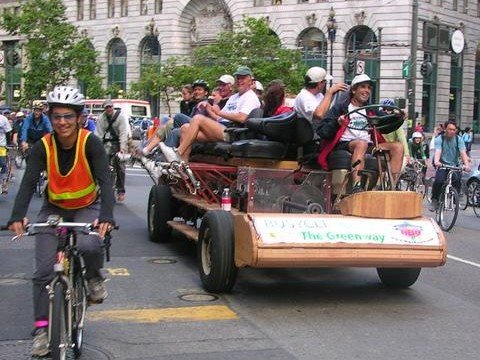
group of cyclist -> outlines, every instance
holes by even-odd
[[[28,220],[25,216],[37,181],[42,171],[48,171],[47,194],[36,220],[40,222],[46,221],[49,215],[61,215],[65,221],[92,222],[98,225],[98,233],[103,237],[114,225],[113,211],[115,199],[109,171],[109,155],[128,152],[128,121],[107,99],[103,105],[105,110],[96,123],[95,136],[85,128],[84,97],[77,89],[67,86],[57,86],[47,95],[48,117],[35,107],[31,118],[26,118],[19,140],[22,147],[31,147],[30,158],[16,198],[8,224],[10,229],[18,235],[23,234]],[[309,120],[321,144],[318,157],[318,164],[327,170],[326,158],[333,149],[348,150],[352,155],[352,161],[359,164],[353,173],[354,187],[359,185],[359,172],[363,167],[365,157],[375,142],[380,149],[389,151],[395,181],[401,172],[404,153],[426,162],[427,156],[422,145],[422,134],[414,133],[408,145],[398,139],[371,133],[366,125],[368,111],[360,108],[368,103],[374,84],[367,75],[357,75],[348,86],[342,82],[325,91],[328,76],[324,69],[315,66],[305,74],[305,87],[295,99],[293,110]],[[197,141],[218,141],[229,140],[224,128],[231,126],[242,126],[252,112],[267,103],[276,105],[268,113],[281,113],[293,109],[285,105],[284,86],[278,83],[268,85],[265,94],[271,94],[270,86],[275,89],[275,100],[259,97],[255,89],[256,81],[250,68],[241,65],[232,75],[222,75],[216,82],[221,97],[214,101],[208,101],[208,83],[199,81],[184,89],[183,116],[166,119],[150,142],[140,151],[147,155],[158,143],[168,161],[187,161],[192,144]],[[33,277],[35,326],[32,355],[41,356],[48,354],[48,299],[46,286],[53,277],[56,249],[55,234],[48,231],[36,236],[35,243],[36,270]],[[107,295],[101,271],[103,264],[102,249],[95,237],[84,236],[80,244],[86,264],[90,301],[102,301]],[[444,134],[437,137],[435,143],[434,165],[448,164],[457,165],[460,157],[463,161],[465,170],[469,171],[469,161],[463,140],[456,133],[456,124],[448,121]],[[117,200],[123,201],[125,194],[125,170],[118,161]],[[434,206],[446,174],[440,169],[436,176],[433,192]],[[383,102],[385,112],[392,111],[403,120],[404,113],[392,108],[393,103],[390,99]],[[333,128],[330,139],[320,138],[325,129],[322,122]],[[11,129],[0,116],[0,128],[7,134]],[[0,147],[5,143],[0,130]],[[193,93],[197,95],[195,100],[188,96]],[[31,145],[27,139],[36,139]],[[233,94],[234,86],[239,90]]]

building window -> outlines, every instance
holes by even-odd
[[[83,20],[84,18],[84,0],[77,0],[77,20]]]
[[[457,11],[458,9],[458,0],[452,0],[452,10]]]
[[[153,0],[155,1],[154,5],[155,3],[154,10],[155,14],[158,14],[162,12],[163,1],[161,0]]]
[[[121,0],[120,2],[121,12],[121,16],[124,17],[128,16],[128,0]]]
[[[478,133],[480,130],[480,48],[478,48],[476,54],[475,72],[474,91],[474,98],[473,119],[473,128],[475,133]]]
[[[90,0],[89,3],[89,19],[92,20],[96,19],[96,0]]]
[[[298,0],[298,3],[309,3],[309,0]]]
[[[422,101],[421,122],[424,127],[424,129],[428,129],[428,131],[433,131],[435,127],[435,115],[436,105],[437,89],[436,85],[437,81],[437,53],[434,51],[430,52],[426,51],[424,53],[424,61],[429,61],[432,65],[432,71],[430,75],[423,78],[422,97]]]
[[[113,18],[115,15],[115,0],[108,0],[108,5],[107,3],[108,9],[108,16],[109,18]]]
[[[273,5],[282,5],[282,0],[274,0],[272,1]]]
[[[464,0],[463,3],[463,11],[466,15],[468,13],[469,7],[468,5],[469,1],[470,0]]]
[[[449,111],[449,119],[455,120],[460,126],[461,114],[462,90],[463,66],[463,59],[461,54],[452,54],[451,58],[450,81],[450,88]]]
[[[301,34],[299,39],[297,43],[297,46],[302,49],[303,60],[308,67],[317,66],[324,68],[326,68],[327,62],[327,41],[325,36],[323,32],[316,28],[309,28]]]
[[[140,0],[140,14],[143,15],[147,15],[148,13],[148,6],[147,1],[149,0]]]
[[[119,90],[126,91],[126,68],[127,50],[124,42],[120,39],[117,38],[112,41],[110,47],[108,63],[108,85],[114,86]]]

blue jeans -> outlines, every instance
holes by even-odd
[[[180,132],[181,134],[180,128],[174,128],[167,136],[164,142],[167,146],[172,147],[178,147],[180,144]]]
[[[191,117],[188,116],[182,113],[178,113],[174,116],[173,121],[174,119],[174,128],[179,128],[184,124],[188,123],[191,121]]]

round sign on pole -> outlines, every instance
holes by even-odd
[[[461,53],[463,51],[465,43],[464,36],[461,30],[456,30],[452,33],[451,40],[451,46],[453,51],[457,54]]]

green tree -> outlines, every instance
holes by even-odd
[[[248,65],[252,70],[256,78],[265,84],[275,79],[280,79],[285,83],[289,91],[296,92],[303,86],[303,78],[306,68],[301,59],[300,51],[293,49],[287,49],[283,47],[278,37],[269,27],[267,21],[263,18],[244,17],[243,21],[235,24],[233,31],[221,32],[216,43],[198,48],[194,51],[192,58],[192,64],[197,74],[201,75],[210,81],[214,81],[219,75],[227,73],[232,74],[239,65]]]
[[[68,21],[65,14],[65,6],[61,0],[23,0],[21,4],[21,10],[17,15],[6,11],[2,15],[2,28],[12,35],[20,35],[26,39],[26,43],[24,47],[27,65],[23,74],[24,78],[24,87],[22,96],[24,100],[32,100],[38,98],[43,92],[51,89],[56,85],[66,83],[74,77],[84,85],[88,96],[95,97],[101,95],[101,79],[99,75],[100,65],[96,60],[97,54],[88,40],[80,35],[77,28]]]

